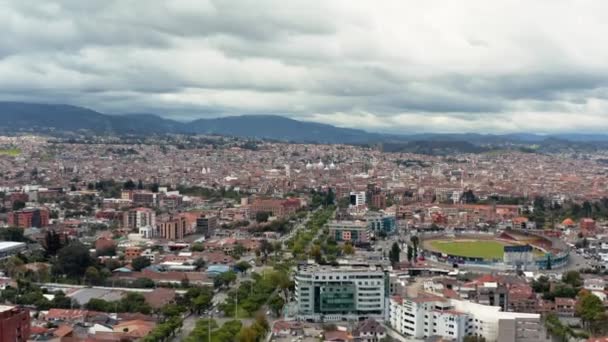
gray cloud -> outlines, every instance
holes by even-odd
[[[172,0],[155,3],[139,0],[77,1],[20,1],[0,0],[3,33],[0,37],[0,99],[77,104],[110,113],[150,112],[181,119],[252,113],[279,114],[343,126],[386,131],[495,132],[605,131],[608,127],[608,48],[603,43],[608,26],[601,14],[608,10],[608,5],[601,2],[572,4],[545,0],[536,2],[471,0],[459,2],[389,0],[381,4],[371,1],[334,1]]]

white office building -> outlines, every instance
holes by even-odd
[[[404,298],[397,296],[390,299],[389,310],[389,322],[392,327],[401,334],[419,339],[437,336],[463,341],[466,336],[477,336],[484,337],[486,341],[509,342],[522,342],[545,341],[550,340],[542,327],[539,314],[502,312],[500,307],[484,305],[466,301],[446,298],[426,293],[421,293],[413,298]]]
[[[385,319],[388,299],[386,274],[381,268],[374,266],[321,266],[314,264],[299,266],[295,279],[295,295],[298,306],[298,318],[302,320],[325,321],[356,320],[368,318]]]

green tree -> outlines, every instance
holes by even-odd
[[[344,244],[343,249],[343,253],[346,255],[351,255],[355,254],[355,250],[353,246],[350,242],[348,242]]]
[[[256,220],[258,223],[267,222],[269,218],[271,215],[271,213],[267,212],[257,212],[255,216]]]
[[[394,265],[400,262],[400,256],[401,250],[397,242],[394,242],[390,251],[389,252],[389,259],[392,265]]]
[[[407,258],[408,262],[411,262],[413,258],[413,248],[409,245],[407,245]]]
[[[575,288],[580,287],[582,286],[583,282],[582,278],[579,272],[575,271],[567,271],[569,272],[565,272],[562,276],[562,281],[567,284]]]
[[[587,327],[593,334],[601,331],[603,325],[605,326],[607,319],[606,313],[602,301],[595,295],[587,291],[581,291],[581,295],[576,307],[576,313],[581,319],[585,327]]]
[[[145,268],[151,265],[151,264],[150,260],[146,257],[141,256],[133,259],[131,263],[132,268],[136,271],[140,271]]]
[[[245,261],[240,261],[234,266],[236,270],[242,273],[246,272],[250,267],[251,269],[251,264]]]
[[[93,266],[90,266],[86,269],[85,274],[85,278],[87,283],[92,284],[99,284],[100,280],[101,280],[101,276],[97,268]]]
[[[72,242],[58,251],[56,260],[53,266],[52,272],[57,275],[64,275],[75,278],[80,278],[86,271],[89,266],[93,265],[93,259],[90,254],[88,248],[79,242]]]
[[[25,242],[29,240],[28,239],[24,237],[24,231],[22,228],[16,227],[7,227],[9,228],[0,229],[0,240],[5,241],[21,242]]]

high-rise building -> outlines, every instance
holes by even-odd
[[[165,239],[170,240],[182,240],[187,233],[187,228],[188,226],[186,217],[182,216],[171,216],[171,217],[164,219],[157,223],[157,228],[158,236]]]
[[[212,237],[217,227],[217,216],[208,216],[204,215],[196,219],[196,234],[202,234],[206,237]]]
[[[26,208],[21,210],[10,212],[8,215],[8,225],[23,228],[32,228],[30,227],[41,228],[49,226],[49,211],[45,208]]]
[[[0,341],[7,341],[24,342],[28,340],[30,333],[30,325],[31,327],[29,310],[12,306],[0,305]]]
[[[317,321],[357,320],[369,318],[385,319],[388,292],[387,287],[387,277],[384,270],[378,267],[369,265],[329,266],[322,266],[313,264],[299,266],[295,278],[295,295],[298,306],[298,318]]]
[[[153,228],[156,224],[156,216],[155,211],[149,208],[135,208],[127,211],[123,214],[123,227],[128,228],[134,230],[138,230],[143,227],[152,226]]]

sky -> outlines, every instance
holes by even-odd
[[[251,0],[171,0],[159,1],[139,0],[44,0],[0,0],[0,100],[10,100],[80,105],[105,113],[154,113],[177,120],[247,114],[275,114],[297,119],[368,130],[395,133],[451,132],[507,133],[512,132],[551,133],[555,132],[604,133],[608,128],[608,20],[608,1],[551,0],[519,1],[495,0],[491,1],[327,0]]]

